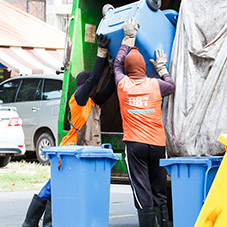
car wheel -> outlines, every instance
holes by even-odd
[[[49,133],[44,133],[40,135],[37,141],[36,146],[36,155],[39,162],[43,164],[49,164],[49,159],[43,154],[42,150],[47,147],[50,147],[55,145],[53,136]]]
[[[11,158],[11,156],[0,156],[0,167],[4,167],[5,166],[10,162]]]

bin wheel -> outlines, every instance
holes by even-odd
[[[38,138],[38,139],[36,143],[36,156],[39,162],[43,164],[49,164],[49,159],[43,154],[42,150],[47,147],[50,147],[55,145],[53,136],[49,133],[48,132],[41,134]]]
[[[5,156],[0,156],[0,167],[4,167],[10,162],[11,158],[11,156],[7,156],[9,155]]]
[[[148,5],[151,10],[156,11],[161,7],[162,1],[160,0],[146,0],[146,1]]]
[[[113,10],[115,8],[110,4],[105,4],[102,9],[102,15],[105,16],[106,16],[106,15],[109,10]]]

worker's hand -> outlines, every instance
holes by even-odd
[[[58,169],[60,171],[62,165],[62,161],[61,158],[59,158]]]
[[[136,19],[132,18],[128,20],[125,20],[124,25],[123,23],[124,36],[129,36],[127,37],[132,38],[136,37],[137,32],[140,26],[137,22],[137,24],[135,24],[135,20]]]
[[[159,76],[162,77],[163,75],[168,73],[166,66],[167,66],[167,61],[166,52],[165,54],[164,50],[157,50],[155,51],[156,61],[152,59],[150,59],[150,61],[154,66]]]
[[[107,51],[109,50],[107,50],[109,42],[111,42],[109,41],[111,40],[106,38],[108,37],[102,34],[98,35],[98,34],[96,35],[97,39],[98,49],[97,56],[103,58],[105,58],[107,55]]]
[[[110,41],[111,40],[106,38],[108,37],[102,34],[98,35],[99,34],[96,35],[97,39],[97,43],[99,47],[107,49],[108,47],[108,45]]]
[[[137,32],[140,26],[137,22],[137,24],[135,24],[135,20],[136,19],[132,18],[128,20],[125,20],[124,24],[123,25],[124,34],[124,38],[122,42],[123,46],[124,45],[130,46],[128,47],[134,46]]]

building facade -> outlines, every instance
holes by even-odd
[[[72,5],[73,0],[3,0],[6,2],[21,10],[30,14],[43,21],[44,21],[58,29],[64,32],[66,31],[66,29],[69,19],[71,13]]]

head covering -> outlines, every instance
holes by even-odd
[[[83,71],[79,73],[76,78],[77,87],[76,90],[77,91],[82,87],[90,75],[90,72],[86,71]]]
[[[90,72],[86,71],[82,71],[84,72],[81,72],[77,75],[76,80],[77,85],[79,88],[79,86],[84,84],[90,75]]]
[[[146,76],[145,71],[146,73],[146,69],[145,67],[146,65],[143,57],[140,53],[136,47],[131,47],[129,51],[129,53],[125,58],[125,62],[124,66],[127,74],[129,77],[133,76],[137,77]]]

